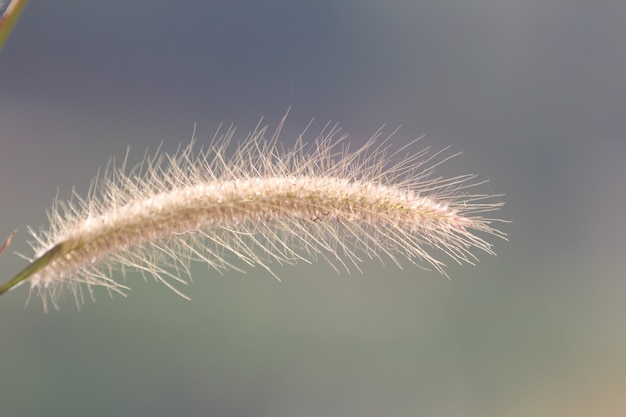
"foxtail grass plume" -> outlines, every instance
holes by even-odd
[[[64,292],[72,292],[79,307],[88,295],[93,299],[95,287],[104,287],[111,293],[125,294],[129,287],[114,277],[113,271],[134,269],[163,283],[185,298],[178,285],[188,282],[190,261],[202,261],[215,271],[230,269],[242,271],[245,266],[259,266],[272,273],[270,265],[324,259],[337,270],[357,269],[364,258],[388,259],[399,265],[403,258],[417,265],[428,266],[444,274],[445,259],[472,264],[477,260],[475,252],[493,253],[491,244],[484,239],[491,235],[501,238],[506,236],[491,225],[499,220],[482,216],[501,207],[500,196],[475,193],[474,174],[445,179],[434,175],[434,169],[452,157],[440,152],[429,154],[427,150],[411,153],[417,139],[405,146],[394,149],[390,135],[385,138],[379,130],[360,148],[352,151],[338,126],[327,125],[308,146],[302,133],[293,147],[286,149],[277,142],[284,119],[273,134],[260,125],[231,153],[235,128],[216,134],[209,146],[202,148],[193,140],[173,155],[157,152],[132,169],[127,169],[127,159],[119,166],[112,162],[101,177],[94,180],[88,194],[82,197],[75,193],[70,201],[56,201],[48,214],[50,224],[47,230],[32,231],[34,255],[29,266],[0,288],[1,294],[23,282],[30,283],[30,294],[40,295],[46,309],[50,301],[55,308]]]

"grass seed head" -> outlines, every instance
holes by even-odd
[[[504,234],[493,227],[494,220],[482,215],[500,208],[499,196],[473,193],[477,185],[472,174],[445,179],[434,175],[434,169],[450,158],[442,153],[429,154],[427,150],[411,153],[416,141],[398,149],[391,146],[391,136],[384,138],[379,130],[359,149],[349,151],[345,135],[335,126],[327,125],[311,144],[306,144],[301,136],[293,147],[285,149],[277,143],[282,123],[270,137],[266,126],[257,128],[231,153],[226,151],[233,142],[234,127],[216,135],[204,149],[193,140],[174,154],[158,152],[130,170],[126,166],[126,158],[119,166],[112,162],[83,198],[75,193],[69,201],[56,200],[48,215],[50,222],[48,230],[32,231],[34,255],[27,276],[31,292],[40,295],[46,307],[49,301],[58,308],[58,299],[69,290],[74,294],[79,306],[95,287],[105,287],[111,293],[125,293],[129,288],[114,277],[113,271],[133,269],[162,282],[184,297],[176,285],[186,282],[191,261],[201,261],[218,271],[226,269],[244,270],[245,265],[262,267],[271,272],[269,264],[326,259],[336,270],[358,268],[362,258],[390,259],[398,265],[403,257],[413,263],[431,267],[444,274],[445,259],[474,264],[477,251],[493,254],[492,246],[484,239],[490,235],[503,238]]]

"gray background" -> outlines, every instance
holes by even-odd
[[[0,415],[20,415],[403,416],[622,416],[626,411],[626,321],[625,239],[626,175],[626,2],[544,0],[518,1],[299,0],[295,1],[30,1],[0,57],[0,237],[20,229],[9,252],[0,257],[0,275],[4,282],[26,264],[10,251],[28,253],[26,226],[46,225],[45,212],[56,194],[68,198],[73,186],[84,195],[97,169],[131,145],[137,158],[162,143],[169,152],[190,138],[196,122],[198,139],[208,141],[220,122],[235,123],[244,135],[263,117],[274,126],[291,105],[283,141],[290,144],[313,116],[319,128],[328,120],[339,122],[357,145],[382,125],[401,126],[397,145],[426,133],[422,145],[465,152],[438,171],[447,176],[470,172],[490,181],[487,191],[506,194],[506,206],[498,215],[514,223],[501,226],[511,241],[494,241],[498,257],[483,256],[479,266],[449,267],[450,279],[406,265],[403,270],[369,261],[360,273],[336,275],[326,264],[275,267],[282,284],[258,269],[220,276],[197,264],[192,285],[184,289],[194,299],[187,303],[162,286],[130,275],[131,291],[126,299],[100,292],[78,313],[70,296],[62,301],[61,310],[44,314],[37,299],[24,310],[27,288],[20,288],[0,298]]]

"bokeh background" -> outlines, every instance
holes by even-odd
[[[44,314],[37,298],[24,308],[28,288],[21,287],[0,298],[0,416],[144,416],[167,415],[238,416],[626,416],[626,23],[626,3],[619,1],[549,0],[471,1],[350,0],[70,1],[31,0],[0,56],[0,236],[20,229],[9,251],[0,257],[0,276],[6,281],[26,264],[10,251],[30,254],[25,226],[46,226],[45,212],[56,195],[67,199],[73,187],[85,194],[97,169],[131,146],[137,163],[147,148],[171,151],[191,137],[195,125],[200,143],[210,139],[220,122],[237,124],[242,137],[261,119],[274,126],[291,106],[283,141],[289,145],[313,117],[318,128],[330,120],[339,122],[356,146],[382,125],[403,127],[395,137],[398,145],[425,133],[421,145],[464,152],[438,171],[447,176],[470,172],[491,180],[483,191],[506,194],[501,217],[513,223],[501,225],[511,241],[494,241],[498,257],[482,256],[478,266],[449,266],[450,279],[406,265],[404,269],[367,262],[360,273],[338,275],[326,264],[275,267],[282,282],[257,269],[221,276],[196,264],[189,303],[160,285],[129,275],[129,298],[110,297],[102,290],[77,313],[72,296],[62,300],[61,309]]]

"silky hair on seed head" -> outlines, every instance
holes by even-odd
[[[352,149],[338,126],[329,124],[309,143],[307,128],[292,147],[286,148],[278,142],[284,118],[273,134],[259,124],[242,142],[234,143],[234,126],[218,132],[207,146],[201,146],[195,138],[172,155],[158,151],[133,168],[127,169],[127,157],[119,166],[112,161],[102,175],[93,180],[89,192],[84,197],[75,192],[69,201],[56,200],[48,214],[50,224],[47,229],[31,230],[33,254],[30,265],[0,289],[0,294],[23,282],[29,282],[30,294],[40,295],[46,309],[49,302],[56,308],[62,295],[71,291],[79,308],[87,296],[93,299],[95,287],[104,287],[111,293],[125,294],[129,286],[114,277],[114,271],[136,270],[163,283],[183,297],[188,298],[178,288],[190,278],[189,266],[192,261],[205,262],[214,272],[231,269],[243,272],[246,267],[260,266],[272,274],[271,263],[288,264],[326,260],[336,271],[358,269],[362,259],[376,258],[400,265],[402,260],[444,273],[445,260],[473,264],[477,261],[477,252],[494,253],[486,237],[506,237],[491,225],[499,220],[482,216],[503,206],[499,195],[478,194],[473,191],[480,184],[472,174],[448,178],[435,176],[435,169],[455,155],[446,156],[444,151],[429,153],[428,149],[413,152],[417,139],[402,147],[392,146],[392,135],[384,137],[380,129],[359,149]]]

